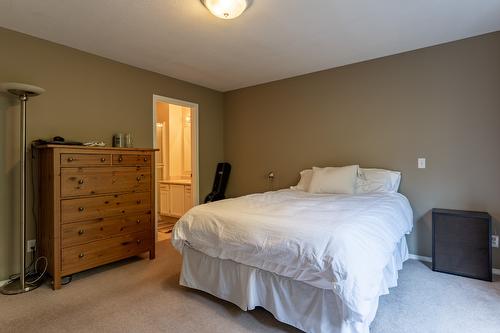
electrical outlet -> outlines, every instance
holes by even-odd
[[[417,165],[419,169],[425,169],[426,167],[426,158],[418,158],[417,161]]]
[[[28,240],[27,245],[27,252],[32,252],[36,247],[36,240],[34,239],[30,240]]]
[[[499,247],[499,236],[497,235],[492,235],[492,247],[497,248]]]

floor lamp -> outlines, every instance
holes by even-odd
[[[33,97],[41,94],[46,90],[36,86],[26,84],[9,82],[1,84],[2,90],[19,97],[21,109],[20,122],[20,166],[21,170],[20,175],[20,219],[19,223],[20,237],[20,272],[19,277],[12,280],[0,288],[0,292],[4,294],[17,294],[27,292],[36,288],[41,284],[41,279],[33,283],[25,281],[26,273],[26,266],[25,262],[26,258],[26,173],[26,105],[29,97]]]

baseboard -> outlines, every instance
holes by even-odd
[[[432,263],[432,257],[422,256],[413,254],[409,254],[409,258],[415,260]],[[491,272],[495,275],[500,275],[500,269],[496,268],[493,268]]]
[[[6,283],[10,281],[11,280],[3,280],[5,281],[0,281],[0,287],[1,287],[6,284]]]
[[[424,262],[428,262],[432,263],[432,258],[430,257],[422,256],[413,254],[409,254],[409,258],[415,260],[423,261]]]

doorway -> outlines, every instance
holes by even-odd
[[[169,239],[171,230],[179,218],[195,205],[199,204],[198,150],[198,104],[157,95],[153,95],[153,137],[154,147],[159,150],[156,153],[155,191],[156,195],[155,216],[156,236],[158,241]]]

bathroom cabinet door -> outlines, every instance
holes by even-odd
[[[176,217],[181,217],[184,213],[184,189],[185,185],[176,185],[172,184],[174,185],[170,185],[170,215]]]
[[[170,215],[170,186],[168,185],[160,185],[160,214],[163,215]]]
[[[185,195],[184,202],[184,213],[188,211],[193,206],[193,202],[191,190],[191,186],[186,185],[184,189],[184,197]]]

